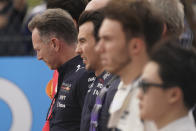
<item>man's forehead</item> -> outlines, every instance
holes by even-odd
[[[79,35],[88,35],[93,34],[94,26],[92,22],[87,22],[83,24],[79,27]]]
[[[116,31],[123,28],[120,27],[122,27],[119,21],[106,18],[105,18],[100,29],[100,33],[101,32],[109,31],[107,32],[112,31],[113,33],[117,33],[113,31],[117,30]]]
[[[79,31],[82,27],[82,29],[94,28],[93,22],[92,21],[88,21],[79,26]]]

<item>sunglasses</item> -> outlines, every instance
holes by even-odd
[[[150,87],[154,87],[167,88],[171,86],[171,85],[164,84],[160,84],[151,82],[147,82],[147,81],[141,79],[141,80],[138,81],[138,87],[142,89],[144,93],[146,93]]]

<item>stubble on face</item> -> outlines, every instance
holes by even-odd
[[[101,55],[101,60],[102,64],[106,70],[114,74],[120,75],[119,74],[124,67],[128,65],[131,61],[131,58],[129,54],[128,47],[128,42],[126,41],[124,32],[123,32],[121,24],[118,21],[109,19],[105,19],[103,23],[99,32],[101,47],[102,45],[103,51],[100,55]]]
[[[58,61],[56,60],[59,60],[54,57],[56,57],[56,53],[50,44],[50,41],[45,40],[45,37],[41,38],[40,34],[37,28],[35,28],[32,33],[32,37],[33,47],[37,54],[37,59],[40,60],[44,61],[48,67],[52,70],[54,70],[58,68]]]
[[[100,60],[99,54],[95,51],[96,41],[95,37],[94,36],[94,26],[92,22],[87,22],[83,24],[79,27],[79,32],[78,39],[80,46],[81,53],[80,54],[83,60],[84,65],[85,63],[85,68],[88,70],[96,71],[96,70],[100,64],[98,63],[100,63],[99,58]]]

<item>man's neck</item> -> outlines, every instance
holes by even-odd
[[[100,75],[104,72],[104,68],[102,67],[100,67],[95,70],[95,75],[96,77]]]
[[[155,121],[157,128],[159,129],[163,128],[174,121],[186,116],[187,114],[188,116],[188,110],[184,107],[181,107],[177,108],[173,109],[175,108],[171,109],[168,110],[170,111],[166,111],[165,114],[164,114],[156,120]]]
[[[61,57],[58,59],[61,59],[62,64],[63,64],[68,61],[72,59],[76,56],[78,55],[75,53],[75,48],[71,47],[70,47],[68,48],[67,48],[60,53],[62,54],[58,57]]]
[[[119,75],[120,75],[120,77],[122,81],[125,85],[127,85],[131,83],[133,82],[131,81],[133,81],[139,76],[141,72],[139,71],[137,70],[139,69],[133,69],[132,66],[128,65],[125,67],[124,68]]]
[[[130,84],[131,83],[140,76],[144,67],[147,62],[148,59],[144,60],[140,61],[141,60],[136,61],[134,60],[131,62],[125,67],[122,68],[124,69],[122,69],[120,74],[119,75],[121,78],[122,82],[126,85]]]

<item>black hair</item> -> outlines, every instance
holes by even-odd
[[[100,27],[103,21],[104,17],[102,10],[100,9],[101,10],[93,11],[84,11],[81,15],[78,22],[78,27],[85,23],[86,22],[92,22],[94,26],[94,36],[97,42],[99,40],[98,33]]]
[[[65,10],[70,13],[70,14],[73,18],[74,19],[75,19],[77,23],[80,15],[84,10],[86,5],[84,1],[82,0],[48,0],[47,2],[47,6],[48,10],[50,8],[60,8],[64,10]]]
[[[159,65],[159,74],[164,84],[169,85],[174,85],[170,87],[178,86],[182,91],[184,95],[184,102],[188,109],[192,108],[196,102],[196,52],[194,48],[188,49],[187,49],[180,47],[179,39],[175,38],[171,38],[162,42],[155,47],[154,48],[151,55],[151,60],[155,62]]]

